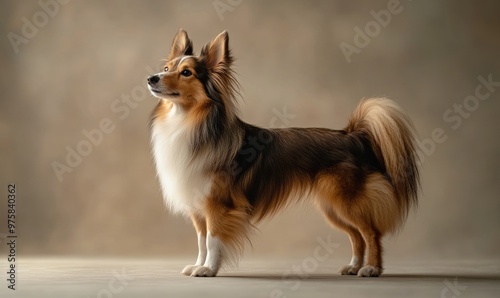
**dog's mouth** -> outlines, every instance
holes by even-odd
[[[163,92],[157,89],[155,89],[151,87],[150,88],[150,89],[153,93],[161,95],[171,96],[176,97],[174,96],[179,96],[180,94],[176,92]]]

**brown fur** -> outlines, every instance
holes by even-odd
[[[353,256],[357,257],[360,264],[340,271],[344,274],[357,274],[363,264],[365,250],[367,250],[367,269],[359,271],[362,276],[378,276],[382,270],[382,253],[381,238],[401,227],[411,207],[417,204],[418,175],[417,160],[413,127],[409,119],[394,102],[384,98],[363,100],[354,112],[345,130],[313,128],[264,129],[247,124],[238,118],[235,106],[238,85],[231,68],[233,60],[228,45],[229,39],[227,33],[223,32],[211,42],[204,46],[200,56],[192,56],[192,43],[183,29],[175,38],[167,64],[168,72],[162,79],[161,84],[177,95],[168,100],[161,100],[153,113],[152,124],[162,122],[174,103],[186,111],[187,117],[184,125],[189,128],[192,160],[205,159],[204,174],[213,178],[213,183],[205,198],[203,209],[190,211],[196,230],[204,235],[208,232],[217,237],[224,243],[224,257],[222,262],[231,261],[231,256],[238,256],[248,240],[252,224],[272,215],[297,199],[308,199],[316,203],[329,222],[349,234],[353,249]],[[186,78],[180,74],[185,68],[194,74]]]

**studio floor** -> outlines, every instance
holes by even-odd
[[[238,268],[224,270],[215,278],[193,278],[180,275],[183,266],[189,262],[182,260],[154,259],[101,259],[25,258],[18,261],[16,276],[16,291],[8,290],[6,280],[3,276],[0,297],[80,297],[84,298],[103,297],[242,297],[401,297],[409,298],[414,297],[500,297],[500,261],[446,261],[434,262],[424,261],[403,262],[391,261],[386,263],[385,275],[378,278],[359,278],[355,276],[342,276],[336,273],[341,264],[336,261],[320,263],[305,259],[279,259],[243,260]],[[6,276],[4,263],[0,263],[2,275]]]

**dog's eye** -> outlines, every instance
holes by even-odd
[[[168,72],[168,67],[164,67],[164,72]]]
[[[192,72],[190,70],[186,69],[182,71],[181,74],[183,76],[187,77],[191,76]]]

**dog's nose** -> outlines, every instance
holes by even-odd
[[[154,84],[158,83],[160,79],[158,75],[154,75],[149,77],[148,78],[147,80],[149,84]]]

